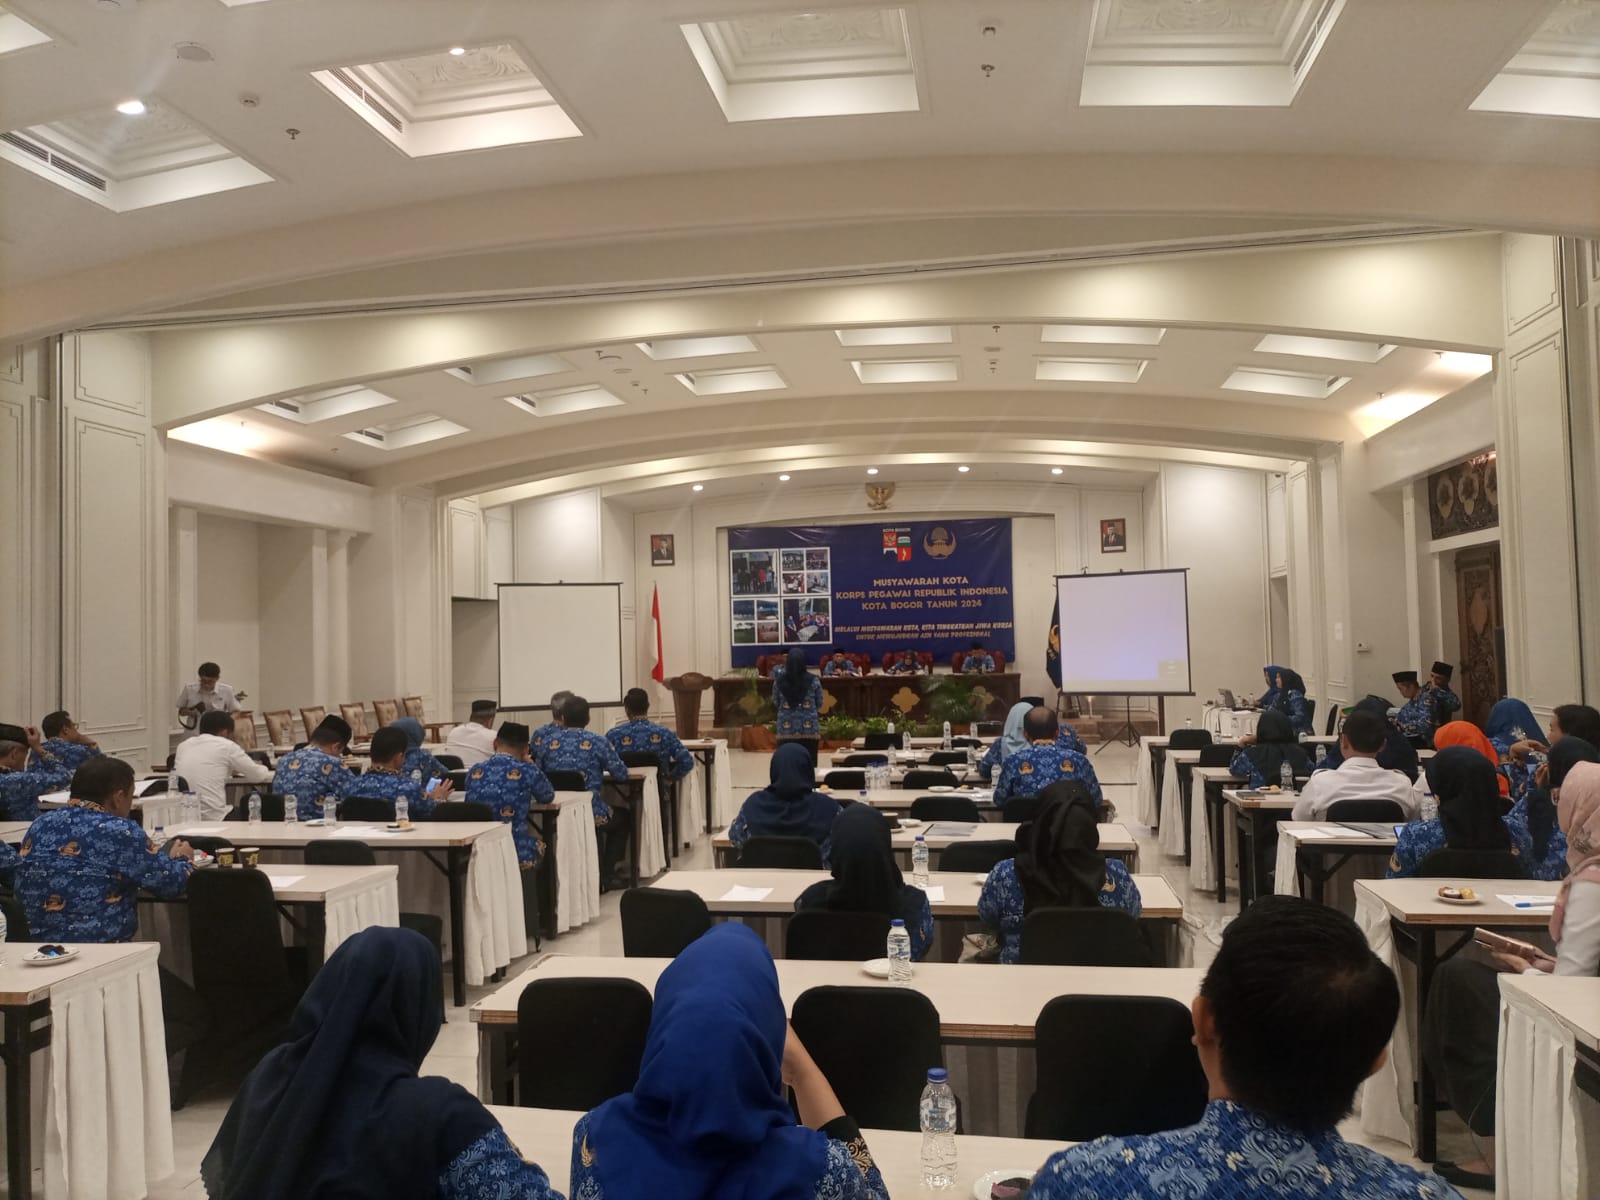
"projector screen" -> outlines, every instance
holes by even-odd
[[[499,658],[499,702],[502,709],[546,708],[553,693],[564,689],[585,697],[593,706],[620,706],[623,690],[620,583],[498,584]]]
[[[1177,569],[1110,574],[1057,576],[1062,690],[1067,693],[1153,695],[1192,695],[1186,570]]]

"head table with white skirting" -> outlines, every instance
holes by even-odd
[[[543,1169],[557,1192],[569,1195],[573,1129],[581,1112],[504,1106],[490,1106],[490,1110],[522,1157]],[[959,1199],[973,1194],[973,1184],[980,1176],[993,1171],[1035,1173],[1052,1154],[1070,1145],[1042,1140],[992,1137],[963,1134],[955,1136],[959,1186],[949,1195]],[[921,1134],[915,1131],[867,1129],[861,1132],[891,1197],[916,1197],[921,1183]]]
[[[1501,1004],[1496,1132],[1497,1159],[1496,1196],[1501,1200],[1538,1196],[1567,1200],[1587,1200],[1600,1192],[1600,977],[1503,974],[1499,977]]]
[[[528,950],[519,866],[510,826],[500,822],[454,822],[414,821],[408,831],[393,830],[381,823],[341,821],[333,828],[310,822],[212,822],[166,829],[168,837],[225,836],[236,844],[262,847],[264,862],[276,866],[303,859],[305,845],[317,840],[356,840],[371,846],[380,862],[399,865],[400,909],[435,913],[445,917],[446,955],[451,961],[454,1004],[465,1005],[467,984],[477,985]]]
[[[35,967],[22,961],[39,943],[4,943],[0,974],[0,1011],[3,1015],[8,1183],[10,1197],[32,1196],[31,1171],[36,1152],[42,1149],[45,1200],[138,1200],[175,1170],[157,946],[138,942],[112,945],[79,944],[68,947],[78,953],[66,962]],[[42,1079],[43,1130],[35,1129],[32,1089]],[[34,1053],[44,1051],[42,1072],[33,1069]]]

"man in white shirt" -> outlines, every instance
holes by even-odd
[[[1337,769],[1314,772],[1297,800],[1291,816],[1294,821],[1324,820],[1333,804],[1343,800],[1391,800],[1400,805],[1408,820],[1417,812],[1411,781],[1402,773],[1380,767],[1375,758],[1388,736],[1387,724],[1375,714],[1357,709],[1349,714],[1341,731],[1340,748],[1344,759]]]
[[[445,743],[445,751],[460,758],[464,767],[471,767],[493,756],[495,739],[494,724],[498,707],[495,700],[477,700],[472,703],[469,720],[453,727]]]
[[[252,759],[233,739],[234,720],[230,712],[210,711],[201,716],[198,735],[179,744],[175,752],[173,774],[182,777],[199,799],[204,820],[216,820],[225,818],[230,809],[225,787],[231,778],[239,778],[251,783],[265,783],[272,778],[272,770]]]
[[[208,712],[234,713],[242,710],[233,687],[220,682],[220,668],[215,662],[205,662],[198,667],[196,683],[186,684],[178,696],[177,707],[180,721],[185,729],[194,729],[198,719]]]

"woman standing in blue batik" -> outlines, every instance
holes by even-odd
[[[804,651],[797,647],[790,650],[783,665],[774,670],[773,700],[776,711],[776,733],[779,744],[794,742],[806,748],[814,767],[817,760],[817,749],[820,736],[820,714],[824,703],[823,690],[819,679],[808,671]]]

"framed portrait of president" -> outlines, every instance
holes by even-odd
[[[669,567],[675,565],[675,534],[651,534],[650,542],[651,566],[656,567]]]
[[[1126,518],[1104,519],[1100,521],[1101,553],[1122,553],[1127,551],[1126,534]]]

